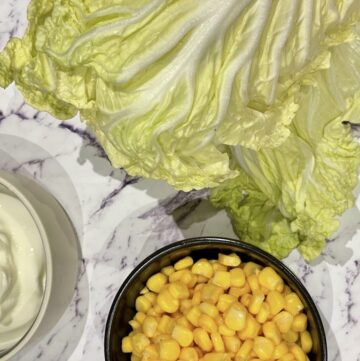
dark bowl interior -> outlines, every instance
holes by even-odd
[[[311,297],[299,279],[280,261],[269,254],[251,245],[235,240],[213,237],[187,239],[174,243],[155,252],[138,265],[123,283],[112,304],[107,322],[105,336],[105,361],[130,361],[130,354],[124,354],[121,350],[121,340],[132,330],[128,323],[133,317],[136,311],[134,306],[136,298],[150,276],[164,267],[175,263],[178,259],[190,255],[195,260],[202,258],[216,259],[219,252],[225,253],[236,252],[244,262],[253,261],[263,265],[268,265],[274,268],[283,278],[286,282],[299,296],[305,307],[314,344],[312,353],[308,355],[311,361],[327,361],[327,350],[325,333],[319,313]]]

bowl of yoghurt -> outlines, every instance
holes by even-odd
[[[30,347],[35,344],[50,331],[64,312],[71,300],[74,293],[78,273],[79,259],[79,248],[75,230],[65,211],[58,201],[46,190],[34,180],[23,176],[7,172],[0,171],[0,361],[8,360],[26,347]]]

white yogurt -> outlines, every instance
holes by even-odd
[[[19,199],[14,196],[0,190],[0,351],[3,351],[15,345],[28,331],[35,319],[39,311],[43,297],[45,280],[45,257],[41,237],[36,225],[29,212]]]

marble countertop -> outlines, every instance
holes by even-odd
[[[103,361],[103,336],[108,310],[121,283],[137,263],[147,255],[161,246],[186,237],[205,235],[234,237],[229,220],[224,212],[219,212],[211,207],[204,191],[187,193],[175,191],[165,183],[131,177],[120,170],[113,169],[93,136],[78,119],[61,123],[47,114],[38,112],[26,105],[13,85],[5,90],[0,90],[0,168],[32,176],[50,190],[66,209],[73,221],[78,232],[82,249],[82,265],[78,283],[72,302],[58,324],[39,344],[16,357],[16,361]],[[330,361],[360,360],[360,243],[360,196],[355,206],[342,217],[341,228],[328,242],[325,250],[318,260],[310,264],[303,261],[297,252],[293,252],[284,262],[298,274],[315,300],[321,313],[327,334]],[[11,36],[22,36],[26,25],[26,6],[28,1],[2,0],[0,4],[0,50]]]

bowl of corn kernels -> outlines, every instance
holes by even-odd
[[[174,243],[155,252],[138,265],[123,283],[113,302],[108,318],[105,335],[105,361],[253,361],[272,360],[287,361],[327,361],[326,337],[319,313],[311,297],[299,279],[280,261],[257,247],[235,240],[213,237],[187,239]]]

